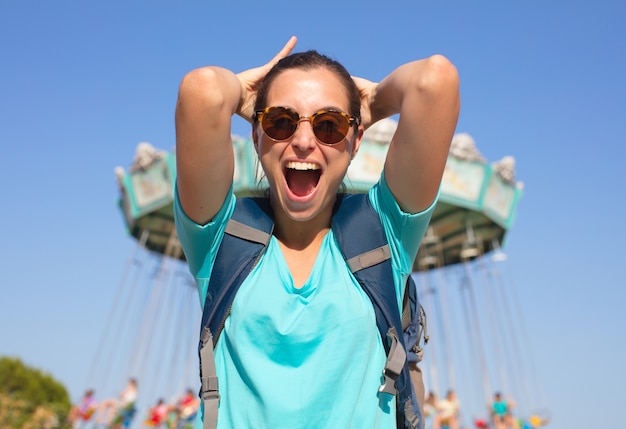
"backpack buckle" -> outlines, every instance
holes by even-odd
[[[385,368],[382,373],[384,378],[384,381],[379,388],[379,392],[388,393],[392,395],[396,395],[397,393],[396,382],[400,374],[396,373],[388,368]]]
[[[384,381],[380,387],[378,392],[385,392],[393,395],[397,394],[396,382],[400,375],[406,361],[406,353],[401,342],[400,341],[396,329],[392,326],[387,333],[387,338],[390,345],[386,363],[383,371]]]

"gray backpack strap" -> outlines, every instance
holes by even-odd
[[[218,379],[216,373],[213,345],[213,337],[210,330],[205,327],[201,334],[201,347],[200,351],[201,369],[201,396],[204,407],[204,429],[215,429],[217,424],[218,408],[220,396],[218,386]]]
[[[390,259],[390,250],[388,244],[386,244],[377,248],[363,253],[355,256],[346,261],[352,273],[356,272],[360,270],[365,269]]]
[[[229,314],[235,294],[263,253],[271,238],[274,223],[268,199],[243,198],[237,200],[233,214],[225,228],[225,233],[216,256],[205,300],[200,334],[199,351],[201,386],[200,395],[204,410],[203,429],[216,429],[220,396],[215,362],[214,349]]]
[[[385,392],[393,395],[397,395],[396,382],[404,367],[406,360],[406,353],[404,347],[400,341],[396,329],[392,326],[387,333],[387,338],[390,344],[390,348],[383,372],[384,380],[379,389],[380,392]],[[370,267],[383,262],[390,258],[390,252],[388,244],[352,257],[347,261],[348,265],[353,273]]]
[[[414,409],[410,401],[407,401],[404,408],[405,418],[409,428],[414,428],[416,429],[420,427],[420,420],[416,413],[415,414]]]
[[[239,222],[233,219],[230,219],[225,228],[225,233],[245,240],[261,244],[265,246],[269,243],[272,234],[270,234],[258,229],[249,226]]]
[[[200,358],[201,366],[201,395],[204,406],[204,429],[215,429],[217,424],[218,410],[220,396],[219,393],[219,387],[215,364],[213,342],[213,335],[208,327],[204,327],[202,331],[201,338]],[[268,243],[271,236],[263,231],[251,227],[231,219],[226,226],[225,233],[250,241],[264,244]]]
[[[384,383],[379,387],[379,392],[383,392],[395,395],[397,395],[396,382],[401,373],[406,361],[406,353],[402,344],[399,339],[396,329],[392,325],[387,332],[387,337],[390,347],[383,373],[384,377]]]
[[[419,335],[417,319],[419,315],[416,311],[419,305],[414,282],[409,275],[406,282],[404,297],[409,299],[403,302],[403,308],[407,310],[403,321],[402,314],[398,310],[398,298],[394,287],[390,287],[393,283],[393,275],[387,239],[381,220],[376,211],[371,205],[367,193],[358,195],[344,195],[338,202],[332,221],[333,231],[338,244],[353,274],[372,303],[376,319],[377,326],[387,357],[383,373],[383,382],[378,391],[395,395],[397,407],[397,427],[404,429],[423,429],[421,404],[418,400],[411,378],[410,367],[419,357],[413,347]]]

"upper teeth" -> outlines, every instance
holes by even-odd
[[[287,163],[286,167],[290,169],[301,170],[318,170],[319,166],[313,163],[305,162],[290,162],[288,163]]]

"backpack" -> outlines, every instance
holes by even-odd
[[[422,335],[427,342],[425,314],[418,300],[415,283],[409,274],[405,288],[402,315],[398,310],[397,300],[394,287],[389,247],[379,216],[371,205],[367,194],[347,194],[338,196],[332,220],[332,229],[349,268],[371,301],[374,309],[378,328],[387,356],[386,364],[383,372],[384,380],[378,391],[396,395],[397,413],[397,429],[423,429],[423,384],[420,372],[416,365],[421,359],[422,353],[420,342]],[[227,226],[217,254],[209,284],[203,311],[199,346],[201,389],[200,393],[204,406],[204,429],[216,428],[219,393],[213,351],[228,315],[237,290],[260,258],[270,240],[274,225],[272,212],[267,198],[238,198],[233,215]],[[411,380],[410,368],[416,378],[415,385]]]

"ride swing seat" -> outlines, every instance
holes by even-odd
[[[96,406],[92,406],[90,407],[84,411],[79,412],[78,418],[80,421],[87,422],[92,418],[95,413],[97,409],[97,407]]]

